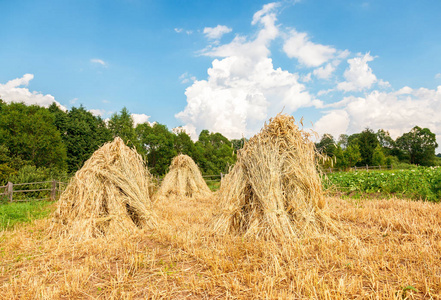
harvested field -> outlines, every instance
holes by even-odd
[[[326,198],[331,218],[338,221],[353,237],[345,239],[301,238],[284,243],[229,234],[223,236],[213,235],[206,225],[213,216],[214,198],[203,200],[184,198],[180,201],[166,201],[154,209],[161,221],[157,229],[141,229],[128,238],[118,237],[101,237],[80,241],[63,238],[48,238],[46,232],[50,219],[40,220],[13,230],[0,232],[0,298],[5,299],[184,299],[404,299],[441,299],[441,207],[437,204],[396,199],[384,200],[344,200],[337,198]]]

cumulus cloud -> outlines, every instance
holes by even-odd
[[[207,129],[211,131],[220,132],[229,138],[239,138],[253,134],[260,128],[269,115],[274,115],[285,107],[285,112],[291,112],[301,107],[311,106],[316,103],[303,84],[299,83],[299,76],[279,68],[275,69],[270,56],[269,44],[279,35],[279,30],[275,23],[277,19],[276,14],[277,3],[270,3],[254,14],[252,24],[260,27],[256,38],[252,40],[242,36],[236,36],[230,43],[204,49],[201,54],[208,56],[216,57],[208,71],[208,80],[196,80],[191,86],[186,89],[187,105],[184,110],[175,115],[184,123],[188,132],[195,138],[200,130]]]
[[[441,120],[438,115],[441,110],[441,85],[433,90],[424,88],[412,89],[409,87],[404,87],[398,91],[390,92],[373,91],[363,97],[348,96],[335,106],[340,108],[329,111],[315,124],[315,129],[321,134],[328,132],[337,136],[342,133],[351,133],[360,132],[367,127],[375,130],[380,129],[388,130],[393,138],[397,137],[408,131],[417,125],[421,127],[426,127],[436,134],[439,142],[441,135]]]
[[[49,94],[45,95],[39,92],[33,91],[31,92],[27,87],[30,81],[34,78],[34,74],[26,74],[22,77],[11,80],[4,84],[0,84],[0,98],[6,102],[22,102],[28,105],[36,104],[40,106],[47,107],[55,102],[57,106],[64,111],[68,110],[64,106],[57,102],[53,96]]]
[[[324,67],[321,67],[314,70],[313,73],[317,78],[324,79],[329,79],[336,68],[333,64],[329,63]]]
[[[348,128],[350,120],[348,113],[344,110],[334,110],[329,112],[314,124],[314,130],[321,135],[327,133],[331,134],[335,138],[341,134],[346,132]]]
[[[107,111],[106,111],[102,109],[89,109],[91,110],[87,110],[91,113],[93,113],[91,114],[95,116],[99,116],[101,117],[106,114],[107,114]]]
[[[148,121],[149,120],[151,116],[149,116],[145,114],[131,114],[131,116],[134,122],[134,126],[138,125],[139,124],[148,123],[149,125],[153,124]]]
[[[220,39],[223,35],[228,33],[232,31],[232,29],[224,25],[218,25],[215,27],[205,27],[203,31],[207,38],[212,39]]]
[[[284,44],[283,49],[287,56],[291,58],[296,58],[302,64],[309,67],[317,67],[325,63],[336,56],[337,51],[334,47],[314,43],[310,41],[307,33],[297,32],[294,28],[290,33]]]
[[[369,89],[377,81],[377,77],[373,74],[372,70],[367,63],[375,59],[368,52],[364,55],[359,54],[357,57],[347,60],[349,67],[345,70],[344,75],[346,81],[338,83],[337,88],[338,90],[342,90],[346,92],[351,91],[361,91],[365,89]]]
[[[94,64],[98,64],[102,66],[107,67],[107,63],[104,61],[100,59],[96,58],[92,59],[89,61]]]

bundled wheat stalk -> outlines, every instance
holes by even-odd
[[[175,157],[172,161],[169,172],[166,174],[156,195],[157,199],[162,199],[171,197],[186,197],[195,199],[199,199],[211,196],[212,194],[204,179],[198,167],[191,157],[182,154]]]
[[[90,159],[86,161],[84,165],[74,176],[60,198],[57,209],[54,215],[54,224],[53,229],[57,232],[71,236],[85,238],[124,233],[142,227],[155,225],[155,219],[151,211],[151,203],[149,192],[150,175],[141,156],[133,149],[128,148],[118,136],[113,142],[105,144],[92,155]]]
[[[332,221],[326,212],[323,192],[320,177],[317,171],[317,154],[314,143],[310,139],[311,134],[302,130],[296,125],[293,117],[279,114],[267,124],[263,128],[260,133],[251,138],[238,153],[238,160],[230,172],[224,179],[217,195],[221,213],[215,219],[214,228],[218,233],[237,232],[245,235],[260,236],[268,238],[288,238],[306,236],[310,234],[322,232],[328,228],[334,228]]]

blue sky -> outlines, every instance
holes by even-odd
[[[165,124],[170,128],[182,126],[195,137],[203,129],[220,132],[231,138],[253,135],[264,122],[282,109],[299,119],[303,116],[307,125],[322,134],[328,132],[334,135],[358,132],[366,128],[389,130],[394,138],[416,125],[427,127],[437,134],[438,143],[441,144],[441,49],[441,1],[314,1],[310,0],[270,2],[262,1],[152,1],[130,0],[100,1],[0,1],[0,42],[0,97],[7,101],[20,101],[45,105],[55,101],[65,108],[82,105],[105,118],[127,106],[137,122],[156,121]]]

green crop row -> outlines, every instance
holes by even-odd
[[[349,194],[356,193],[378,193],[388,195],[402,196],[414,199],[420,199],[437,202],[441,202],[441,168],[437,167],[419,167],[411,170],[372,171],[342,172],[328,174],[324,182],[325,188],[336,188],[338,191]]]

